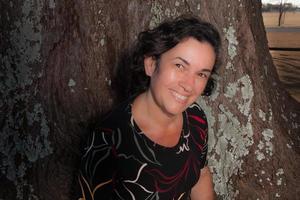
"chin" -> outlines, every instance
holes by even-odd
[[[179,114],[181,114],[186,110],[188,106],[184,105],[185,106],[177,107],[179,106],[169,108],[168,110],[167,108],[167,111],[170,115],[175,116]]]

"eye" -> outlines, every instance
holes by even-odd
[[[180,69],[183,69],[184,67],[182,64],[178,63],[174,65],[176,66],[176,67]]]
[[[200,73],[197,75],[201,78],[208,78],[208,75],[205,73]]]

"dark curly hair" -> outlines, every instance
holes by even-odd
[[[175,46],[184,39],[192,37],[201,42],[207,42],[212,45],[216,56],[216,60],[213,69],[213,73],[215,72],[220,62],[219,54],[221,43],[219,34],[215,27],[211,24],[203,21],[193,16],[181,16],[173,20],[169,20],[162,23],[154,29],[144,31],[139,34],[137,39],[132,47],[121,55],[119,63],[118,63],[113,85],[117,91],[120,100],[123,100],[129,97],[136,96],[148,89],[150,82],[150,78],[145,74],[144,65],[144,57],[152,57],[159,61],[161,55]],[[211,76],[208,81],[205,89],[202,95],[209,96],[214,88],[214,81]]]

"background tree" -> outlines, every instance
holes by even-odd
[[[0,60],[1,64],[0,104],[1,110],[0,122],[1,128],[0,150],[1,156],[0,199],[73,199],[76,188],[76,172],[80,157],[80,150],[88,132],[89,125],[110,109],[115,101],[115,96],[111,89],[113,67],[117,63],[119,53],[130,44],[141,30],[155,25],[166,18],[175,17],[183,13],[194,13],[216,25],[223,38],[223,65],[216,77],[218,81],[217,89],[212,97],[199,100],[205,109],[210,122],[210,145],[209,164],[214,174],[215,189],[219,199],[299,199],[299,169],[300,165],[299,150],[300,106],[287,94],[279,80],[268,49],[261,12],[261,2],[256,0],[229,1],[203,0],[154,0],[148,1],[126,0],[97,1],[93,0],[31,1],[19,0],[15,2],[1,2]]]
[[[279,13],[278,22],[278,26],[282,26],[280,25],[283,24],[284,18],[286,11],[285,5],[286,5],[284,1],[282,0],[280,0],[280,3],[278,7],[279,7]]]
[[[297,6],[293,6],[293,4],[291,3],[286,3],[286,1],[282,0],[279,1],[281,2],[277,5],[274,5],[275,9],[277,7],[276,11],[277,9],[279,13],[278,20],[278,26],[282,26],[280,25],[284,24],[284,22],[285,16],[287,11],[295,11],[297,8]]]

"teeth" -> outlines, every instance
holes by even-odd
[[[172,93],[176,96],[174,97],[176,97],[180,99],[181,100],[186,100],[187,98],[187,96],[184,96],[179,94],[175,92]]]

